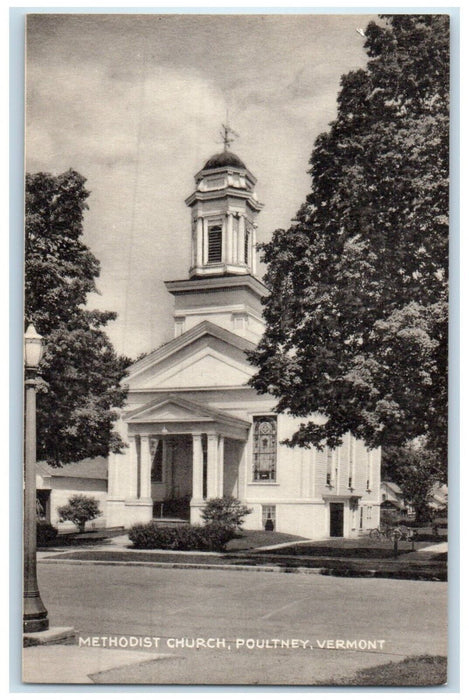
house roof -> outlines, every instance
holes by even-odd
[[[43,461],[37,463],[36,468],[37,474],[44,477],[67,477],[86,478],[106,480],[108,475],[108,459],[104,457],[97,457],[95,458],[85,459],[78,462],[67,464],[60,468],[54,467]]]
[[[402,510],[402,504],[398,501],[394,499],[385,499],[387,500],[380,502],[380,507],[388,508],[393,507],[397,509]]]
[[[381,487],[386,487],[393,491],[397,494],[402,494],[402,490],[401,489],[396,483],[389,481],[385,481],[381,482]]]

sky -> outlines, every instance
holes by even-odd
[[[231,147],[258,179],[257,194],[265,206],[258,219],[258,241],[268,241],[275,228],[287,228],[311,187],[308,163],[315,139],[334,120],[341,75],[367,65],[363,39],[356,28],[365,28],[372,15],[275,15],[37,14],[28,16],[26,67],[26,171],[60,173],[72,167],[85,177],[90,195],[84,222],[84,241],[100,261],[99,295],[90,295],[89,307],[116,311],[119,317],[107,327],[109,336],[117,351],[133,358],[173,338],[173,301],[163,281],[187,278],[190,261],[190,213],[183,200],[194,190],[194,175],[211,155],[224,150],[218,134],[225,117],[240,136]]]

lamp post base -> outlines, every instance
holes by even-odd
[[[25,593],[23,601],[23,633],[40,632],[45,631],[49,629],[48,613],[42,601],[38,591],[35,591],[31,594]]]
[[[38,632],[47,631],[49,628],[49,622],[47,618],[41,619],[23,619],[23,632],[26,633]]]

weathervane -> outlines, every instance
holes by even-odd
[[[239,138],[239,134],[232,129],[228,124],[222,124],[222,128],[219,133],[222,139],[222,143],[224,144],[224,152],[228,151],[229,147],[233,141],[237,138]]]

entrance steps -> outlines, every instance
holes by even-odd
[[[190,524],[190,520],[186,519],[168,517],[166,518],[152,518],[152,522],[156,523],[157,527],[178,527]]]

